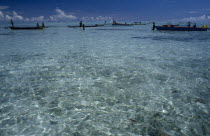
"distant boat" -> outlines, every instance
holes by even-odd
[[[85,28],[86,27],[96,27],[105,26],[100,24],[96,24],[94,25],[84,25]],[[67,26],[70,27],[74,28],[79,27],[83,27],[83,26]]]
[[[208,28],[204,27],[184,27],[172,25],[165,25],[161,26],[154,26],[154,28],[156,28],[158,30],[162,30],[177,31],[207,31]]]
[[[129,24],[125,23],[125,24],[120,23],[116,23],[116,22],[111,25],[116,26],[133,26],[135,24]]]
[[[45,27],[9,27],[10,29],[17,30],[34,30],[43,29]]]
[[[12,26],[11,27],[7,27],[13,30],[36,30],[46,28],[45,24],[43,23],[45,22],[42,22],[42,26],[38,25],[40,24],[38,22],[37,25],[34,27],[16,27],[15,28],[14,23],[12,19],[11,22],[10,22]]]
[[[140,22],[133,22],[134,25],[145,25],[147,24],[143,24]]]

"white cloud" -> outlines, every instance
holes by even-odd
[[[13,18],[11,16],[7,15],[5,17],[6,20],[11,20]]]
[[[30,19],[28,20],[33,21],[40,21],[38,22],[44,21],[44,16],[40,16],[38,17],[33,17]]]
[[[21,21],[25,19],[21,16],[16,13],[18,12],[13,11],[12,14],[12,16],[8,15],[5,15],[5,20],[11,20],[12,19],[16,21]]]
[[[7,12],[9,13],[7,14],[6,15],[4,11],[4,15],[0,10],[0,20],[9,20],[13,19],[15,21],[35,21],[39,22],[46,21],[59,21],[74,20],[78,19],[75,15],[72,14],[74,13],[69,14],[71,13],[66,13],[62,10],[58,8],[56,9],[55,10],[56,14],[54,15],[52,15],[48,17],[41,16],[35,17],[29,17],[25,18],[17,13],[18,12],[13,11],[11,15],[11,12]],[[112,17],[102,16],[90,17],[86,16],[79,19],[83,20],[90,20],[95,21],[93,20],[102,21],[108,21],[112,20]]]
[[[0,10],[0,20],[4,20],[4,15]]]
[[[73,20],[77,19],[77,17],[73,15],[69,14],[67,14],[62,10],[57,8],[56,10],[55,8],[56,14],[57,15],[53,15],[49,17],[49,20],[52,21],[67,20]]]
[[[111,17],[107,17],[99,16],[95,18],[97,19],[95,20],[112,20],[112,18]]]
[[[205,15],[200,16],[202,17],[198,17],[202,20],[208,19],[207,18],[207,16]]]
[[[195,11],[191,11],[187,13],[191,14],[195,14],[200,12]]]
[[[19,20],[20,21],[24,19],[23,17],[19,15],[14,11],[13,10],[13,15],[12,19],[15,20]]]
[[[28,22],[29,20],[30,22],[30,18],[25,18],[24,21]]]
[[[9,8],[9,6],[0,6],[0,10],[4,10]]]
[[[18,13],[14,11],[13,10],[12,15],[9,11],[8,14],[3,15],[5,14],[2,13],[2,11],[0,11],[0,20],[9,20],[13,19],[15,21],[41,21],[39,22],[44,21],[44,16],[35,17],[29,18],[25,18],[24,20],[24,17],[20,15],[18,15]]]
[[[50,16],[49,19],[51,21],[56,21],[56,19],[52,16]]]
[[[204,15],[203,15],[199,17],[188,17],[181,20],[185,21],[199,21],[210,20],[210,16]]]
[[[85,21],[86,20],[94,20],[94,17],[89,17],[85,16],[87,17],[83,17],[80,19]]]
[[[86,17],[88,16],[80,18],[83,20],[92,20],[103,21],[108,20],[106,21],[111,20],[112,20],[112,17],[105,17],[101,16],[93,17]]]
[[[43,22],[44,20],[44,16],[40,16],[38,17],[26,18],[23,20],[27,22],[31,21],[34,22],[32,21]]]

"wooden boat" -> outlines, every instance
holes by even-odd
[[[43,23],[45,22],[42,22],[42,26],[38,25],[40,24],[38,22],[37,25],[34,27],[15,27],[14,24],[13,20],[11,18],[11,22],[10,22],[12,26],[11,27],[7,27],[13,30],[36,30],[46,28],[45,24]]]
[[[114,23],[111,25],[116,26],[133,26],[135,24],[130,24],[124,23],[126,24],[118,23]]]
[[[133,24],[136,25],[147,25],[145,24]]]
[[[43,27],[9,27],[10,29],[15,30],[37,30],[45,28]]]
[[[154,26],[155,29],[160,30],[177,31],[207,31],[208,28],[202,27],[185,27],[170,25],[164,25],[162,26]]]
[[[105,25],[96,24],[94,25],[84,25],[85,28],[86,27],[98,27],[103,26]],[[75,28],[79,27],[83,27],[83,26],[67,26],[70,27]]]
[[[147,24],[143,24],[140,22],[133,22],[134,25],[145,25]]]

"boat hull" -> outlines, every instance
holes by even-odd
[[[207,31],[207,28],[197,27],[170,27],[160,26],[156,26],[154,27],[158,30],[162,30],[175,31]]]
[[[98,27],[103,26],[105,25],[85,25],[84,27]],[[70,27],[75,28],[79,27],[83,27],[84,26],[67,26]]]
[[[136,25],[147,25],[145,24],[133,24]]]
[[[114,26],[133,26],[135,24],[111,24]]]

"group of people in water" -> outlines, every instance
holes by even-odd
[[[190,27],[191,27],[191,22],[188,22],[187,26]],[[196,23],[194,23],[193,27],[196,27]]]
[[[14,23],[12,19],[11,20],[10,22],[12,26],[14,29]],[[45,28],[45,25],[43,21],[41,27],[44,28]],[[40,26],[38,22],[36,26],[38,28],[40,28]]]
[[[41,27],[45,28],[45,26],[44,22],[42,22],[42,26]],[[37,27],[40,27],[39,23],[37,23]]]

